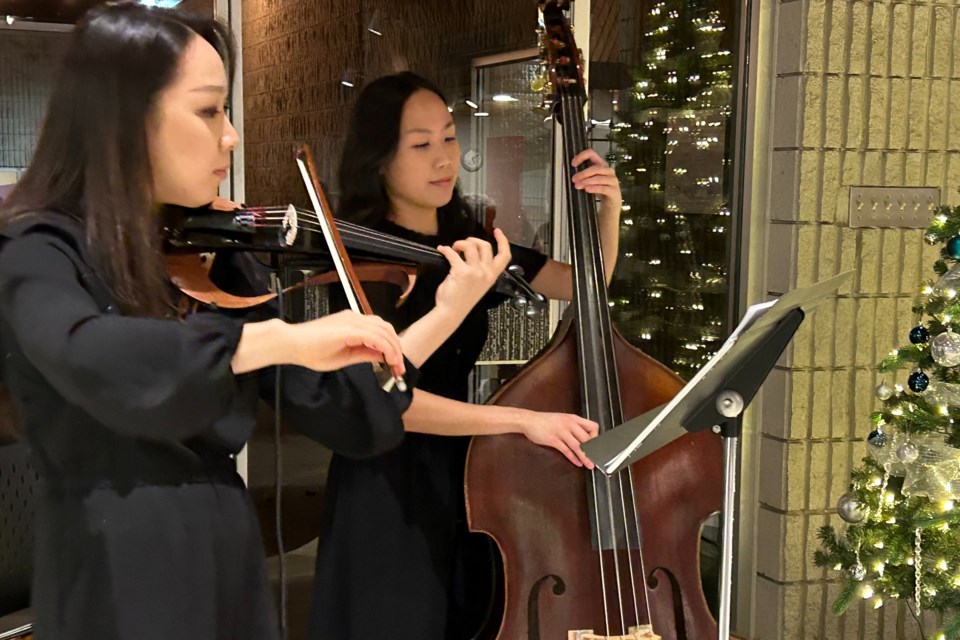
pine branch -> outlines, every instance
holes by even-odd
[[[851,580],[848,580],[832,605],[832,611],[834,615],[838,616],[843,614],[848,609],[854,598],[857,585],[857,583]]]
[[[916,345],[911,345],[906,347],[902,347],[893,354],[888,355],[879,365],[878,369],[882,372],[894,371],[901,368],[905,362],[920,363],[924,358],[927,352]]]
[[[946,620],[942,628],[942,632],[947,640],[956,640],[960,639],[960,613],[956,613]]]

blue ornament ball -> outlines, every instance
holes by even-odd
[[[921,371],[916,371],[908,376],[908,385],[911,390],[917,393],[920,393],[927,389],[929,383],[929,379],[927,375]]]
[[[955,236],[948,241],[946,245],[946,250],[948,255],[953,259],[960,260],[960,236]]]
[[[879,449],[885,446],[888,438],[887,434],[878,427],[878,428],[869,433],[867,439],[868,444]]]
[[[909,339],[912,344],[924,344],[928,342],[930,338],[930,334],[928,329],[922,325],[918,325],[911,330],[909,334]]]

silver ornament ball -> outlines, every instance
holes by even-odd
[[[863,520],[864,516],[861,510],[861,504],[855,493],[851,492],[847,492],[840,497],[837,506],[837,513],[843,520],[849,523],[857,523]]]
[[[949,329],[935,336],[930,344],[930,352],[932,357],[937,364],[946,367],[952,367],[960,365],[960,335]]]
[[[858,562],[850,567],[848,570],[850,577],[855,581],[861,581],[865,578],[866,574],[866,569],[862,564]]]
[[[919,457],[919,450],[916,444],[910,441],[906,441],[897,448],[896,455],[898,460],[908,464],[913,462]]]
[[[888,385],[884,382],[879,385],[875,390],[876,397],[882,401],[885,401],[892,397],[894,393],[894,389]]]

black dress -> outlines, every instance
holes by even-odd
[[[0,250],[0,327],[6,359],[5,379],[24,416],[27,436],[44,483],[36,523],[33,605],[36,640],[258,640],[278,638],[278,631],[256,517],[232,458],[250,436],[259,395],[271,396],[272,370],[235,376],[229,366],[241,333],[242,319],[212,312],[195,313],[182,321],[119,316],[106,289],[89,267],[77,240],[79,229],[58,215],[45,224],[7,229]],[[409,405],[409,394],[385,394],[379,389],[369,365],[321,375],[295,366],[282,369],[285,419],[347,455],[374,455],[396,445],[402,438],[401,412]],[[242,286],[250,269],[229,268],[245,261],[236,254],[216,263]]]
[[[334,455],[329,473],[323,532],[318,552],[309,636],[313,640],[363,640],[386,634],[396,640],[457,640],[470,638],[484,618],[491,594],[492,548],[488,538],[467,532],[463,488],[465,454],[470,438],[408,433],[401,446],[375,458],[357,461]],[[491,293],[472,311],[458,329],[421,368],[419,389],[464,402],[468,396],[468,377],[486,341],[488,328],[487,310],[505,301],[501,295]],[[373,310],[402,330],[433,307],[436,291],[447,270],[431,269],[421,273],[407,301],[397,309],[395,288],[392,297],[366,286]],[[438,236],[425,236],[384,221],[379,230],[432,247],[478,233],[470,228],[441,228]],[[526,279],[532,280],[546,261],[545,256],[524,247],[512,246],[513,263],[523,267]]]

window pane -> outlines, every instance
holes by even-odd
[[[600,66],[593,86],[594,120],[612,144],[609,157],[615,164],[624,194],[619,263],[611,291],[613,318],[626,338],[688,379],[717,350],[727,330],[729,237],[731,225],[730,190],[734,54],[733,3],[729,0],[644,0],[620,3],[620,47],[614,63]]]

